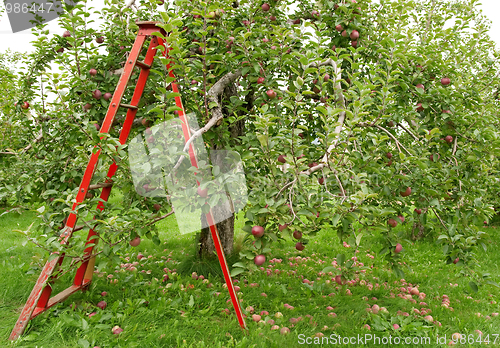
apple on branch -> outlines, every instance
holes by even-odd
[[[251,231],[252,235],[256,238],[261,238],[263,236],[265,231],[263,227],[261,226],[254,226]]]
[[[208,189],[203,189],[200,187],[198,187],[197,190],[198,195],[203,198],[206,198],[208,194]]]
[[[267,96],[271,99],[274,99],[276,96],[276,92],[274,90],[270,89],[266,92]]]
[[[260,266],[265,263],[266,259],[265,255],[260,254],[260,255],[255,256],[254,260],[254,264],[258,266]]]
[[[136,247],[141,243],[141,239],[140,237],[136,237],[130,241],[129,243],[132,247]]]

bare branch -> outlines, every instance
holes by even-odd
[[[21,152],[22,153],[24,153],[31,149],[33,146],[33,144],[35,144],[39,142],[43,139],[43,133],[41,129],[40,130],[39,135],[35,139],[34,143],[31,144],[25,147]]]
[[[327,166],[328,160],[330,156],[332,151],[336,148],[340,139],[340,134],[342,130],[344,124],[346,113],[345,111],[341,111],[337,122],[338,124],[336,127],[334,133],[338,135],[335,140],[328,148],[323,157],[320,161],[321,163],[307,170],[300,173],[301,174],[310,175],[310,174]],[[332,65],[334,72],[334,76],[333,76],[336,94],[336,101],[339,108],[345,109],[346,105],[344,96],[342,92],[342,88],[340,84],[341,75],[340,74],[341,72],[335,61],[330,58],[322,62],[315,63],[311,63],[308,67],[316,67]]]
[[[412,136],[415,140],[419,141],[421,140],[408,129],[400,123],[396,124],[408,133],[408,134]]]
[[[145,225],[147,226],[151,225],[157,222],[166,218],[171,215],[175,212],[173,207],[172,206],[172,210],[168,213],[160,217],[156,218],[150,222]]]

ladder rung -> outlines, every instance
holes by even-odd
[[[136,110],[137,109],[139,108],[136,106],[135,106],[128,104],[120,103],[120,106],[123,107]]]
[[[138,66],[144,69],[150,69],[151,67],[152,66],[141,61],[137,61],[136,64]]]
[[[91,190],[98,189],[102,188],[109,187],[113,186],[113,183],[99,183],[101,184],[89,185],[88,189]]]

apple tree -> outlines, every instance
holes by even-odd
[[[498,61],[498,53],[488,34],[489,23],[476,7],[477,0],[439,1],[365,0],[321,1],[175,1],[171,2],[135,1],[124,3],[114,0],[101,12],[102,26],[94,30],[84,1],[61,19],[61,35],[51,36],[41,27],[37,29],[36,51],[28,58],[30,68],[19,75],[24,83],[22,100],[30,101],[35,122],[27,120],[19,109],[15,115],[31,134],[44,134],[40,140],[36,137],[31,150],[15,155],[19,163],[29,161],[34,164],[27,169],[19,165],[13,180],[12,192],[22,192],[18,200],[50,203],[42,213],[44,233],[56,230],[71,201],[92,147],[101,146],[105,155],[96,176],[105,177],[104,167],[115,160],[121,168],[115,184],[128,204],[107,207],[100,218],[114,233],[99,236],[107,241],[109,254],[124,239],[146,235],[158,242],[153,223],[169,213],[170,204],[159,199],[145,199],[135,192],[128,168],[126,146],[117,144],[120,116],[110,135],[100,142],[97,129],[107,107],[106,93],[113,93],[123,62],[136,34],[138,19],[163,22],[186,112],[195,112],[207,150],[234,149],[242,156],[250,197],[245,213],[246,249],[241,252],[242,261],[233,274],[255,268],[272,249],[272,243],[293,238],[297,249],[307,251],[307,238],[321,231],[335,233],[341,241],[358,247],[367,233],[384,236],[380,252],[398,275],[403,275],[401,265],[407,238],[431,237],[443,245],[446,262],[463,266],[463,273],[479,280],[474,249],[486,246],[482,225],[490,220],[499,204]],[[176,115],[167,71],[159,66],[153,72],[141,103],[135,135]],[[217,225],[226,252],[232,252],[235,216]],[[214,248],[207,230],[200,231],[200,256],[210,257]],[[91,209],[91,203],[78,209],[83,220]],[[254,226],[263,227],[263,233],[252,236]],[[59,72],[46,68],[55,64]]]

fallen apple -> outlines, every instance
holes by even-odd
[[[118,335],[122,333],[123,331],[123,329],[118,326],[114,326],[112,329],[112,333],[116,335]]]

